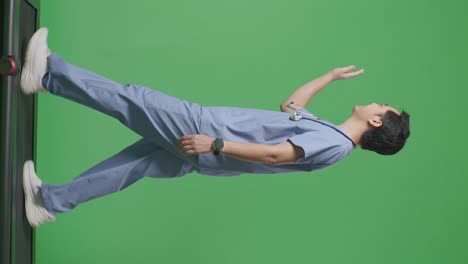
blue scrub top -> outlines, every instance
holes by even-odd
[[[351,153],[355,144],[342,130],[330,122],[321,119],[305,118],[295,121],[289,118],[292,113],[259,109],[234,107],[220,107],[216,106],[210,107],[202,106],[200,133],[213,137],[231,141],[266,144],[278,144],[288,140],[304,149],[305,156],[299,159],[294,163],[277,165],[245,161],[221,154],[215,155],[211,153],[199,155],[199,172],[208,175],[238,175],[245,173],[267,174],[317,170],[332,165]],[[306,108],[300,108],[301,111],[311,114]]]

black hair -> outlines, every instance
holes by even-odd
[[[363,133],[361,140],[361,148],[373,151],[383,155],[392,155],[400,151],[403,147],[407,139],[410,135],[409,124],[409,119],[410,115],[404,111],[399,115],[393,111],[389,110],[383,115],[382,119],[383,125],[377,128],[372,128]]]

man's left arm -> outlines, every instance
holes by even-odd
[[[252,162],[272,164],[275,164],[276,160],[275,157],[274,146],[266,144],[250,143],[239,142],[224,140],[224,147],[220,151],[220,153],[234,158],[246,161]]]
[[[226,155],[238,159],[246,161],[260,163],[275,164],[277,160],[277,150],[276,145],[253,143],[238,142],[226,140],[223,140],[224,146],[220,151],[220,155]],[[196,134],[192,135],[187,135],[180,138],[178,144],[180,149],[185,155],[202,154],[214,155],[212,152],[212,143],[216,138],[201,134]]]
[[[220,151],[220,155],[226,155],[238,159],[250,162],[273,164],[286,164],[295,163],[300,158],[304,156],[304,150],[300,147],[293,144],[290,141],[286,141],[279,144],[264,144],[239,142],[223,140],[224,146]],[[212,145],[215,138],[202,134],[196,134],[194,135],[187,135],[180,138],[178,144],[180,149],[185,155],[198,154],[203,154],[214,155],[212,152]]]

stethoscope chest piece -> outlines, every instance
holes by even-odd
[[[302,116],[296,111],[294,112],[292,112],[290,116],[290,119],[294,121],[298,121],[304,117]]]
[[[304,117],[303,114],[304,115],[312,118],[315,119],[319,119],[318,117],[314,116],[299,110],[291,106],[294,102],[292,101],[286,106],[289,108],[295,111],[291,113],[290,118],[290,119],[294,121],[298,121]],[[303,115],[301,115],[302,113]]]

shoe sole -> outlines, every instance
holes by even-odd
[[[27,47],[25,64],[22,71],[20,83],[21,89],[25,94],[31,94],[37,91],[44,91],[43,87],[36,87],[35,82],[32,75],[32,71],[35,60],[35,56],[37,49],[40,45],[35,45],[37,41],[41,39],[43,36],[48,34],[48,28],[41,28],[32,36],[29,42]],[[39,86],[43,86],[40,83]]]
[[[30,170],[32,165],[31,162],[27,161],[24,165],[23,170],[23,186],[25,194],[25,206],[27,218],[31,226],[35,227],[39,226],[35,223],[33,223],[32,219],[36,210],[33,203],[34,198],[34,194],[31,188],[30,183]]]
[[[55,216],[54,216],[47,212],[47,209],[35,204],[34,193],[31,187],[31,182],[32,174],[35,174],[34,165],[33,161],[26,161],[23,168],[23,185],[25,196],[25,209],[28,221],[32,227],[36,228],[40,225],[47,222],[55,222]]]

